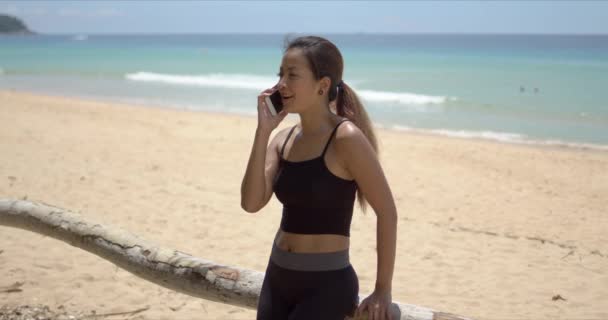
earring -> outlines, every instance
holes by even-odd
[[[323,89],[319,90],[318,94],[319,92],[319,95],[321,95],[323,94],[323,90],[321,90]]]

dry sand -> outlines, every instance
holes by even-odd
[[[608,319],[608,151],[518,145],[379,130],[381,160],[396,201],[399,216],[397,252],[392,299],[478,319]],[[275,198],[261,211],[252,215],[240,209],[240,185],[253,139],[257,118],[251,117],[139,106],[4,91],[0,93],[0,198],[27,197],[81,213],[169,247],[220,263],[264,271],[282,208]],[[94,255],[48,237],[21,230],[0,226],[0,287],[23,281],[22,292],[0,292],[0,305],[45,304],[49,306],[106,313],[130,311],[150,307],[129,319],[255,319],[255,311],[211,302],[167,290],[147,282]],[[376,277],[375,216],[371,209],[366,215],[356,209],[351,228],[351,261],[359,276],[361,293],[370,294]],[[281,128],[299,119],[290,115]]]

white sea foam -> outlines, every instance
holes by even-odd
[[[474,139],[481,139],[497,141],[507,143],[511,143],[533,145],[540,145],[562,147],[590,149],[608,151],[608,145],[604,145],[588,143],[581,143],[558,140],[539,140],[530,138],[526,135],[514,133],[489,131],[452,130],[444,129],[421,129],[408,127],[406,126],[395,125],[388,128],[399,131],[407,131],[412,132],[427,133],[451,137]]]
[[[130,80],[147,82],[164,83],[176,85],[198,86],[205,87],[213,87],[260,90],[271,87],[277,82],[276,77],[269,77],[245,74],[226,74],[220,73],[212,74],[190,75],[166,74],[141,71],[133,73],[126,74],[125,78]],[[355,87],[356,92],[361,98],[370,102],[393,103],[412,106],[413,105],[441,104],[448,100],[455,99],[442,96],[434,96],[403,92],[394,92],[367,90],[357,90]]]
[[[403,92],[392,92],[368,90],[356,90],[357,93],[361,98],[371,102],[379,102],[394,103],[406,105],[415,105],[438,104],[442,104],[449,100],[454,100],[456,99],[443,96],[434,96]]]
[[[462,138],[480,138],[500,141],[507,142],[516,142],[523,141],[526,137],[525,135],[513,133],[486,131],[453,130],[443,129],[423,129],[413,128],[405,126],[396,125],[391,127],[392,129],[400,131],[407,131],[416,132],[429,133],[446,136]]]
[[[146,72],[130,73],[125,75],[125,78],[130,80],[147,82],[164,83],[176,85],[181,85],[205,87],[215,87],[237,89],[242,89],[263,90],[273,86],[276,81],[276,77],[269,77],[241,74],[224,74],[220,73],[214,74],[192,75],[185,75],[165,74]]]

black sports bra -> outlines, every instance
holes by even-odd
[[[283,206],[281,229],[287,232],[306,234],[336,234],[349,236],[357,184],[354,180],[347,180],[334,175],[327,167],[324,160],[324,156],[332,139],[340,125],[349,119],[344,119],[336,125],[329,138],[321,155],[312,159],[296,162],[288,161],[283,158],[284,149],[296,126],[292,128],[283,145],[280,154],[279,170],[276,175],[273,187],[276,196]]]

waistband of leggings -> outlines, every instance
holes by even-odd
[[[326,271],[343,269],[350,266],[349,255],[349,249],[332,252],[310,253],[299,253],[287,251],[280,248],[276,245],[276,241],[273,241],[273,246],[270,258],[273,262],[281,267],[288,269],[302,271]]]

